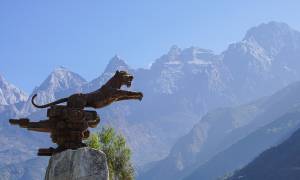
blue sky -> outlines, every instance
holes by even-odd
[[[133,67],[145,67],[168,50],[174,44],[183,47],[195,46],[214,50],[217,54],[225,50],[228,44],[241,40],[248,29],[261,23],[273,20],[288,23],[291,27],[300,30],[300,15],[299,11],[300,1],[296,0],[275,1],[267,0],[253,0],[249,1],[237,0],[130,0],[49,0],[42,1],[33,0],[0,0],[0,73],[8,80],[29,93],[36,86],[40,84],[55,67],[63,66],[78,73],[88,80],[95,78],[100,75],[111,57],[117,54],[127,61]]]

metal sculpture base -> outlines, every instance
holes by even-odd
[[[81,109],[66,107],[68,106],[57,105],[53,105],[47,112],[48,120],[44,120],[37,122],[32,122],[28,119],[10,119],[10,123],[14,125],[18,125],[23,128],[33,131],[46,132],[50,133],[52,142],[57,144],[59,146],[56,148],[42,148],[38,150],[38,156],[50,156],[56,153],[61,152],[68,149],[76,149],[87,146],[82,141],[88,138],[90,134],[88,127],[94,128],[100,123],[100,119],[96,111],[89,111]]]

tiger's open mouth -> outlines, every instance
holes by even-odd
[[[128,76],[128,79],[126,85],[129,89],[130,88],[132,84],[133,76]]]

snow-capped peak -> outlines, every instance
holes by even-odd
[[[6,81],[4,77],[0,75],[0,105],[5,105],[14,104],[20,102],[26,101],[28,97],[25,93],[15,86]]]
[[[274,38],[275,34],[277,36],[284,36],[294,31],[292,28],[290,28],[287,24],[279,22],[272,21],[268,23],[263,23],[255,27],[249,29],[246,34],[244,38],[244,40],[246,40],[254,37],[256,39],[262,39],[262,38],[266,39],[269,37]]]
[[[86,80],[79,75],[75,73],[70,71],[67,69],[63,67],[58,67],[53,70],[53,71],[41,85],[38,89],[39,90],[49,90],[58,91],[62,89],[65,89],[70,88],[75,86],[78,87],[87,82],[86,81]]]
[[[126,64],[125,60],[121,59],[118,55],[115,55],[109,62],[104,71],[101,75],[85,85],[83,88],[85,92],[88,92],[93,91],[101,87],[108,79],[112,77],[117,70],[131,71],[130,67]]]
[[[175,45],[171,46],[171,48],[169,50],[168,55],[171,56],[177,56],[181,53],[181,49],[176,45]]]
[[[155,63],[153,63],[152,67],[159,67],[163,65],[179,65],[190,64],[198,65],[211,64],[212,58],[214,56],[215,56],[211,50],[203,49],[195,47],[185,48],[187,49],[181,49],[176,46],[172,46],[167,54],[158,59]]]
[[[107,73],[113,73],[118,70],[128,70],[129,68],[129,67],[123,59],[122,59],[117,55],[115,55],[109,62],[104,72]]]
[[[265,23],[261,24],[248,30],[243,40],[253,44],[256,44],[260,46],[265,49],[265,50],[271,58],[272,57],[276,56],[281,50],[287,47],[290,49],[294,49],[295,45],[299,44],[300,40],[300,33],[291,28],[286,24],[284,23],[277,22],[271,21],[273,22]]]
[[[213,57],[215,56],[211,50],[203,49],[195,47],[189,47],[191,48],[184,49],[181,54],[180,57],[181,61],[185,63],[185,64],[192,65],[205,65],[212,64],[214,58]]]
[[[51,102],[57,99],[62,97],[66,97],[73,93],[81,91],[81,88],[87,81],[79,75],[63,67],[56,67],[50,74],[42,83],[39,87],[35,88],[31,96],[34,94],[37,94],[36,102],[40,104],[43,104]],[[26,102],[26,103],[22,109],[22,113],[26,115],[27,114],[37,110],[36,109],[32,107],[30,99]]]
[[[70,71],[65,67],[63,66],[59,66],[57,67],[52,71],[55,72],[66,71]]]

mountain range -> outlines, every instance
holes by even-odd
[[[166,158],[150,165],[145,172],[140,175],[140,179],[181,179],[191,174],[188,179],[214,179],[243,165],[260,152],[271,145],[275,141],[267,138],[269,143],[264,143],[258,148],[253,143],[247,142],[258,149],[248,156],[243,155],[243,161],[234,157],[234,154],[220,154],[225,150],[240,140],[247,137],[256,130],[278,118],[285,113],[291,108],[299,103],[299,98],[296,97],[299,89],[295,84],[271,96],[260,99],[254,102],[233,108],[223,108],[210,112],[201,119],[188,134],[177,141]],[[248,31],[245,37],[241,42],[230,45],[227,51],[223,52],[223,61],[227,66],[231,74],[232,79],[229,84],[235,95],[245,101],[258,97],[272,93],[271,91],[278,88],[278,84],[274,82],[280,80],[283,86],[285,83],[282,79],[291,79],[291,72],[297,74],[300,70],[289,71],[290,62],[299,68],[297,64],[299,55],[296,51],[299,47],[299,33],[295,31],[291,31],[287,25],[274,22],[270,22],[253,28]],[[284,60],[280,54],[288,52],[295,55],[292,59],[288,54]],[[243,148],[234,149],[235,154]],[[297,123],[287,132],[293,131]],[[216,156],[220,153],[219,161],[216,161]],[[221,161],[225,158],[229,159],[226,161]],[[247,146],[249,151],[252,149]],[[288,43],[293,41],[292,45]],[[284,136],[281,134],[278,138]],[[281,69],[279,73],[277,69]]]
[[[196,162],[198,167],[219,153],[260,128],[276,119],[279,115],[283,115],[286,111],[278,111],[272,116],[267,114],[278,97],[266,98],[253,102],[253,100],[264,96],[268,96],[291,83],[299,80],[300,68],[300,33],[283,23],[275,22],[269,22],[250,29],[241,41],[230,45],[222,54],[215,54],[210,50],[194,47],[182,49],[173,45],[168,52],[154,61],[150,68],[133,69],[123,60],[117,56],[113,57],[103,73],[93,80],[89,82],[85,80],[81,76],[62,67],[56,69],[28,96],[13,86],[0,81],[0,92],[5,92],[5,96],[0,96],[1,133],[0,144],[1,172],[6,172],[13,167],[23,168],[22,164],[35,158],[34,152],[40,147],[47,147],[51,144],[48,136],[29,132],[9,126],[7,122],[7,118],[28,116],[35,120],[45,118],[45,110],[39,111],[31,106],[30,99],[34,93],[38,94],[37,103],[44,104],[76,92],[89,92],[97,89],[118,70],[126,70],[134,75],[133,90],[138,90],[144,92],[144,98],[142,102],[120,102],[98,111],[102,120],[101,125],[110,125],[114,127],[125,135],[133,151],[133,159],[142,179],[152,178],[146,174],[154,174],[161,178],[170,176],[163,174],[163,170],[174,170],[174,174],[180,174],[177,178],[187,176],[186,170]],[[167,159],[171,160],[170,164],[157,171]],[[267,116],[262,123],[255,116]],[[14,154],[20,157],[13,158]],[[215,110],[221,107],[229,107]],[[240,136],[234,136],[240,132]]]

